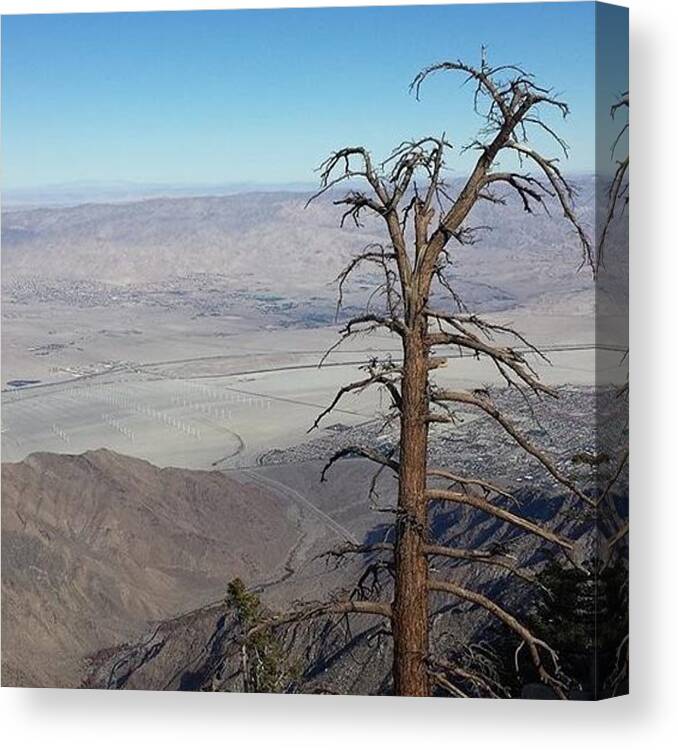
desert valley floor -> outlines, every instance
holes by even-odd
[[[361,377],[359,368],[373,355],[398,354],[393,339],[371,335],[338,349],[318,368],[322,355],[337,339],[336,327],[292,330],[239,330],[238,324],[211,324],[164,320],[161,328],[151,315],[130,314],[128,320],[105,320],[111,309],[81,311],[81,318],[68,327],[59,321],[59,309],[52,307],[43,316],[37,308],[20,312],[5,302],[3,376],[5,383],[21,383],[21,387],[6,386],[3,398],[2,460],[17,461],[38,450],[72,454],[100,446],[151,461],[157,465],[207,469],[255,465],[263,452],[303,442],[314,420],[342,385]],[[552,364],[540,368],[544,381],[553,384],[591,385],[596,363],[591,318],[587,315],[559,316],[540,311],[514,311],[493,317],[502,321],[510,320],[536,344],[544,347]],[[442,384],[464,387],[501,383],[500,376],[483,362],[457,356],[453,350],[438,352],[449,356],[449,364],[436,379]],[[380,409],[379,394],[370,391],[348,395],[325,425],[338,421],[352,425],[371,418]],[[68,342],[57,331],[68,330]],[[615,368],[612,351],[609,366]]]

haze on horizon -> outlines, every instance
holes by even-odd
[[[474,154],[459,154],[481,124],[469,106],[472,90],[459,97],[459,82],[441,77],[431,82],[418,103],[406,85],[423,66],[445,58],[478,60],[482,43],[494,63],[519,63],[564,95],[572,107],[571,117],[557,126],[571,147],[568,172],[593,171],[594,73],[593,2],[533,5],[291,9],[256,11],[200,11],[14,16],[2,18],[2,142],[4,161],[3,192],[80,182],[125,182],[169,185],[282,184],[314,182],[314,170],[329,152],[347,143],[364,143],[380,159],[401,139],[444,131],[459,150],[451,172],[464,171]]]

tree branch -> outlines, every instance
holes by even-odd
[[[498,554],[490,551],[447,547],[444,545],[424,545],[424,554],[431,556],[436,556],[482,564],[486,564],[502,568],[529,583],[536,585],[545,590],[545,588],[531,573],[521,570],[517,565],[515,561],[510,559],[507,555]]]
[[[495,505],[484,499],[474,495],[436,488],[430,488],[425,492],[429,500],[451,502],[475,508],[554,544],[563,549],[578,568],[585,570],[575,558],[579,551],[576,543],[563,537],[541,525],[505,509]]]
[[[431,397],[433,402],[444,401],[466,404],[477,407],[494,419],[524,450],[538,460],[541,465],[559,482],[584,502],[591,507],[596,507],[597,503],[585,494],[570,480],[562,474],[544,452],[536,447],[523,435],[514,426],[487,397],[483,397],[469,393],[439,389]]]
[[[466,589],[450,581],[432,580],[429,583],[429,590],[450,594],[479,606],[485,609],[496,617],[520,637],[528,647],[532,661],[542,682],[551,687],[561,699],[566,699],[567,685],[546,669],[541,658],[540,649],[546,652],[552,660],[556,674],[560,671],[558,659],[555,650],[542,640],[538,638],[524,625],[516,618],[492,600],[477,592]]]
[[[513,494],[493,483],[479,478],[474,478],[458,475],[444,469],[433,468],[427,471],[429,476],[443,478],[460,485],[465,492],[466,485],[473,485],[481,487],[487,493],[494,493],[506,497],[515,503],[519,503]]]
[[[248,638],[264,630],[330,615],[357,614],[372,615],[389,618],[393,617],[390,603],[364,600],[339,600],[331,602],[315,604],[305,608],[277,615],[263,621],[252,628],[245,634]]]
[[[390,380],[389,375],[400,373],[400,368],[390,364],[386,369],[380,370],[372,370],[370,376],[362,380],[353,382],[339,389],[329,406],[324,409],[317,417],[312,425],[307,432],[311,432],[318,427],[323,418],[333,411],[342,398],[349,393],[356,392],[360,392],[371,385],[378,384],[386,387],[392,397],[394,406],[399,409],[401,404],[401,398],[400,394],[392,380]]]
[[[375,450],[366,447],[358,446],[348,446],[337,451],[332,455],[324,467],[321,474],[321,482],[326,481],[326,472],[339,460],[346,457],[362,457],[389,468],[397,474],[399,471],[399,466],[398,462]]]

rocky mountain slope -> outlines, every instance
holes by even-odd
[[[239,575],[249,581],[265,581],[284,576],[294,550],[321,534],[315,521],[302,518],[298,508],[261,484],[219,473],[157,468],[148,463],[100,449],[77,456],[34,454],[20,464],[2,464],[2,677],[4,685],[76,686],[81,681],[81,656],[139,635],[150,621],[171,617],[223,596],[229,579]]]
[[[153,625],[135,642],[91,655],[86,686],[120,689],[241,690],[239,628],[233,608],[222,600]],[[432,435],[432,461],[459,467],[470,474],[486,472],[514,493],[511,502],[497,497],[493,500],[524,517],[543,522],[569,539],[576,540],[572,557],[590,563],[601,534],[610,533],[605,518],[577,505],[530,457],[516,455],[515,448],[490,420],[476,419],[457,429],[457,433]],[[299,672],[291,691],[351,694],[389,694],[391,645],[381,623],[372,618],[352,616],[349,625],[342,617],[324,617],[289,628],[281,625],[275,631]],[[329,475],[326,485],[310,485],[308,467],[319,470],[328,456],[348,442],[371,444],[388,451],[393,444],[380,441],[377,424],[369,423],[358,428],[343,430],[331,429],[304,446],[263,456],[263,476],[272,471],[280,481],[313,497],[318,506],[341,520],[356,509],[337,510],[337,498],[351,495],[365,513],[367,502],[356,468],[367,463],[357,458],[340,463]],[[543,542],[479,511],[433,504],[429,534],[434,542],[471,549],[500,549],[528,575],[542,569],[551,556]],[[577,461],[589,444],[597,394],[591,389],[563,389],[557,405],[538,404],[536,415],[523,413],[524,429],[537,428],[561,471],[586,484],[591,472]],[[458,662],[478,660],[467,644],[482,644],[512,663],[516,643],[481,608],[443,596],[434,596],[434,610],[438,612],[431,641],[437,657]],[[536,585],[500,566],[473,565],[437,558],[433,577],[451,578],[461,585],[492,596],[520,619],[525,619],[543,592]],[[284,611],[296,595],[280,595],[283,586],[308,602],[319,589],[324,601],[333,589],[321,589],[310,582],[321,573],[318,566],[295,572],[285,584],[275,586],[274,611]],[[362,516],[361,525],[366,543],[390,541],[393,531],[389,514],[374,515],[371,527]],[[354,556],[334,584],[354,585],[361,572],[381,559],[378,552]],[[385,510],[393,499],[393,484],[384,476],[372,501]],[[514,410],[520,414],[520,396],[501,390],[497,395],[505,407],[512,398]],[[616,489],[620,512],[625,513],[626,484],[623,476]],[[388,601],[392,593],[388,576],[384,575],[377,598]]]
[[[253,470],[228,473],[163,469],[103,450],[76,456],[34,454],[21,463],[3,465],[2,549],[3,553],[3,684],[136,689],[242,690],[239,674],[240,642],[235,614],[225,597],[228,582],[238,575],[263,598],[268,611],[280,612],[326,600],[341,590],[344,598],[381,552],[352,555],[346,562],[322,554],[348,542],[389,542],[392,538],[393,478],[383,475],[370,504],[367,495],[375,467],[362,459],[349,459],[333,469],[326,483],[318,484],[323,461],[346,437],[335,425],[299,451],[266,456],[269,463]],[[536,466],[516,460],[515,446],[503,439],[488,420],[476,419],[459,428],[459,435],[435,434],[431,454],[439,464],[474,473],[479,465],[514,494],[512,498],[495,496],[494,501],[575,540],[572,559],[591,559],[597,535],[607,530],[605,520],[578,506]],[[525,579],[546,564],[550,551],[540,540],[482,512],[444,503],[432,505],[429,531],[431,542],[473,549],[495,550],[521,567],[469,564],[463,560],[436,560],[434,574],[495,597],[506,609],[523,618],[540,591]],[[292,689],[303,692],[389,693],[390,642],[373,618],[324,618],[277,632],[298,672]],[[589,445],[594,393],[589,389],[565,389],[560,407],[569,417],[569,423],[541,404],[538,415],[523,415],[526,422],[537,419],[542,437],[549,434],[561,471],[578,474],[585,484],[590,471],[577,461]],[[439,657],[470,658],[467,644],[487,641],[491,617],[478,606],[436,595],[437,625],[432,641]],[[392,593],[388,568],[380,568],[375,598],[388,602]],[[617,508],[625,514],[626,483],[621,482]],[[389,449],[365,425],[371,443]]]

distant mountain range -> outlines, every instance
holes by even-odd
[[[185,183],[181,184],[125,181],[84,181],[77,181],[39,186],[3,189],[2,194],[3,209],[57,206],[73,206],[88,203],[117,202],[125,202],[143,199],[165,197],[221,196],[252,192],[289,191],[308,192],[316,186],[311,182],[265,183],[245,182],[205,183]]]
[[[354,253],[369,243],[385,240],[381,224],[367,216],[363,226],[339,226],[341,209],[332,204],[337,195],[327,195],[305,208],[309,192],[242,192],[236,194],[195,197],[173,197],[4,211],[2,218],[2,267],[4,279],[27,276],[55,279],[84,279],[112,284],[144,284],[205,273],[219,278],[231,288],[272,292],[284,296],[334,296],[332,281]],[[452,277],[469,303],[486,308],[505,308],[552,291],[578,292],[590,286],[590,277],[576,272],[581,258],[577,239],[562,218],[561,212],[526,214],[512,197],[504,207],[480,203],[469,220],[471,225],[486,227],[476,245],[450,248],[455,261]],[[594,208],[592,176],[579,179],[578,211],[585,224],[592,224]],[[355,290],[372,288],[373,279],[368,269],[353,276]]]

